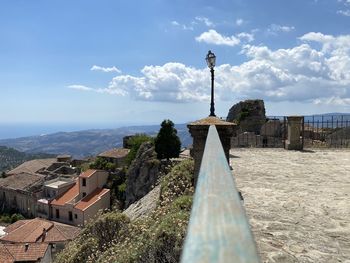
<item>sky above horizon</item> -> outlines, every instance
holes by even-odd
[[[210,73],[204,60],[208,50],[212,50],[218,59],[215,69],[215,103],[217,116],[226,116],[230,107],[241,100],[250,99],[264,99],[267,115],[314,114],[332,112],[350,113],[350,0],[303,0],[289,1],[235,0],[199,1],[171,0],[126,1],[106,0],[51,0],[0,0],[0,123],[89,123],[99,125],[156,124],[168,117],[178,124],[204,117],[209,114],[210,91]]]

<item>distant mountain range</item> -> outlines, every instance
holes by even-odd
[[[81,158],[96,155],[108,149],[115,147],[122,147],[123,137],[129,135],[140,133],[144,133],[155,137],[160,127],[159,125],[149,125],[147,126],[133,126],[114,129],[101,129],[87,130],[72,132],[61,132],[45,135],[24,137],[12,139],[6,139],[0,140],[0,145],[14,148],[19,151],[26,153],[35,153],[42,152],[50,154],[68,154],[72,155],[76,158]],[[183,147],[192,144],[192,139],[188,131],[186,124],[178,124],[176,127]]]
[[[33,136],[10,139],[4,139],[0,140],[0,145],[14,148],[19,151],[26,153],[34,153],[63,154],[69,154],[77,158],[83,158],[89,156],[94,156],[108,149],[115,147],[122,147],[122,141],[124,136],[131,135],[138,133],[145,133],[152,136],[155,136],[159,130],[160,126],[158,125],[147,125],[145,126],[132,126],[113,129],[96,129],[71,132],[59,132],[45,135]],[[315,125],[323,121],[327,127],[350,127],[350,114],[340,113],[328,113],[330,114],[311,115],[305,116],[305,123],[309,123],[311,125]],[[190,135],[186,124],[175,124],[183,147],[185,147],[193,143]],[[333,119],[333,126],[328,126],[327,122],[331,122]]]
[[[12,148],[9,148],[4,146],[0,146],[0,174],[5,171],[11,170],[12,169],[26,161],[33,160],[33,159],[50,158],[55,156],[55,155],[39,153],[37,154],[31,154],[18,151]]]

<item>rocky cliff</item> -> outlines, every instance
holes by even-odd
[[[136,157],[131,164],[126,175],[127,179],[126,197],[125,206],[127,207],[147,194],[155,185],[158,179],[161,167],[161,162],[157,159],[157,155],[154,149],[154,147],[151,142],[146,142],[141,145],[138,151]]]
[[[238,133],[249,132],[254,132],[255,134],[259,134],[262,126],[266,121],[265,108],[263,100],[245,100],[247,101],[242,101],[232,106],[229,111],[226,121],[235,122],[239,125]]]

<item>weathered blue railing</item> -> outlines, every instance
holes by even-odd
[[[187,234],[181,259],[181,263],[206,263],[225,262],[236,263],[259,262],[259,258],[256,247],[244,209],[241,204],[240,198],[237,190],[215,126],[211,125],[209,129],[195,192],[193,205]]]

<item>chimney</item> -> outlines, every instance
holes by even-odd
[[[29,247],[29,244],[27,242],[25,245],[25,251],[26,253]]]

